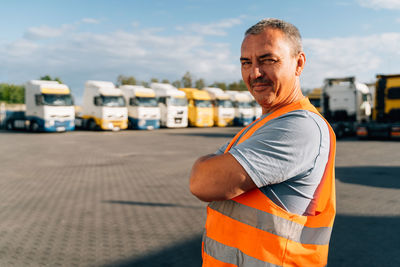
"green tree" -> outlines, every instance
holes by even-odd
[[[40,77],[39,81],[40,80],[55,81],[56,81],[61,84],[63,83],[61,79],[58,77],[53,78],[55,79],[51,78],[51,77],[50,75],[47,75]]]
[[[205,87],[205,83],[204,79],[201,78],[195,81],[195,88],[201,89]]]
[[[226,83],[222,82],[214,82],[211,86],[211,87],[215,87],[220,88],[223,90],[227,90],[227,87]]]
[[[177,88],[181,88],[181,81],[179,80],[175,80],[177,81],[172,82],[172,85]]]
[[[137,82],[134,76],[129,76],[119,75],[117,78],[117,85],[136,85],[137,83]]]
[[[187,71],[184,76],[183,76],[181,80],[182,82],[183,87],[186,88],[191,88],[192,86],[192,77],[189,71]]]
[[[160,81],[156,78],[151,78],[150,82],[153,83],[157,83]]]
[[[169,84],[170,83],[168,79],[164,79],[163,78],[162,83],[168,83]]]
[[[24,103],[24,94],[25,90],[24,86],[20,85],[16,85],[3,83],[1,84],[0,85],[0,101],[3,101],[7,103]]]
[[[141,85],[145,87],[149,87],[149,83],[145,81],[143,81],[142,80]]]

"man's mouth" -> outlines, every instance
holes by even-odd
[[[255,91],[262,91],[273,86],[273,83],[269,82],[255,82],[251,84],[251,88]]]

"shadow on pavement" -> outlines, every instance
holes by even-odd
[[[330,244],[330,248],[328,264],[329,267],[336,266],[350,266],[354,267],[359,266],[400,266],[400,259],[398,255],[400,251],[400,244],[399,240],[400,232],[400,217],[376,217],[368,216],[364,217],[360,216],[337,215],[334,226]]]
[[[400,242],[397,241],[400,234],[400,217],[347,216],[338,214],[336,217],[331,240],[328,264],[329,267],[342,266],[362,267],[369,266],[400,266],[400,259],[398,256],[400,249]],[[153,267],[159,266],[168,267],[197,267],[201,266],[201,236],[195,236],[195,237],[182,243],[175,244],[153,253],[136,258],[129,259],[125,259],[101,266],[103,267],[142,267],[140,266]]]
[[[132,205],[142,206],[159,207],[177,207],[184,208],[199,209],[203,209],[206,207],[201,206],[187,205],[175,204],[169,203],[165,203],[147,202],[129,201],[109,200],[105,200],[107,201],[103,201],[103,203],[115,204]]]
[[[217,133],[199,132],[195,132],[189,133],[191,132],[183,133],[169,133],[172,135],[192,136],[199,137],[219,138],[233,138],[236,134],[236,133],[240,131],[240,129],[236,130],[231,132],[233,133]]]
[[[382,166],[364,166],[362,167],[336,167],[336,179],[340,180],[341,182],[355,184],[365,185],[373,187],[391,188],[398,189],[400,188],[400,167]]]
[[[103,267],[162,267],[201,267],[201,236],[197,236],[193,238],[182,243],[175,244],[157,252],[142,256],[142,257],[134,259],[128,259],[115,262],[102,266]]]

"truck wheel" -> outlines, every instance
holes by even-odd
[[[35,121],[31,121],[31,128],[30,128],[32,132],[38,132],[39,130],[39,124]]]
[[[98,130],[97,124],[96,124],[94,120],[90,120],[88,123],[88,129],[94,131]]]
[[[14,129],[13,124],[13,122],[12,121],[8,121],[6,124],[6,129],[9,130],[13,130]]]

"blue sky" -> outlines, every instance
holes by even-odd
[[[300,29],[307,58],[306,67],[301,78],[303,88],[320,87],[324,78],[331,77],[356,76],[359,82],[373,82],[377,73],[400,73],[400,0],[335,0],[286,1],[270,0],[243,1],[231,0],[227,1],[209,0],[168,1],[164,0],[110,1],[99,0],[95,1],[17,1],[2,1],[0,21],[0,82],[20,84],[47,74],[60,77],[70,87],[78,98],[82,95],[84,82],[89,79],[115,81],[119,74],[132,75],[138,80],[148,81],[152,77],[173,81],[181,78],[186,71],[190,71],[195,78],[204,78],[209,85],[215,81],[231,82],[240,80],[240,47],[244,31],[259,20],[266,17],[281,18],[294,24]]]

